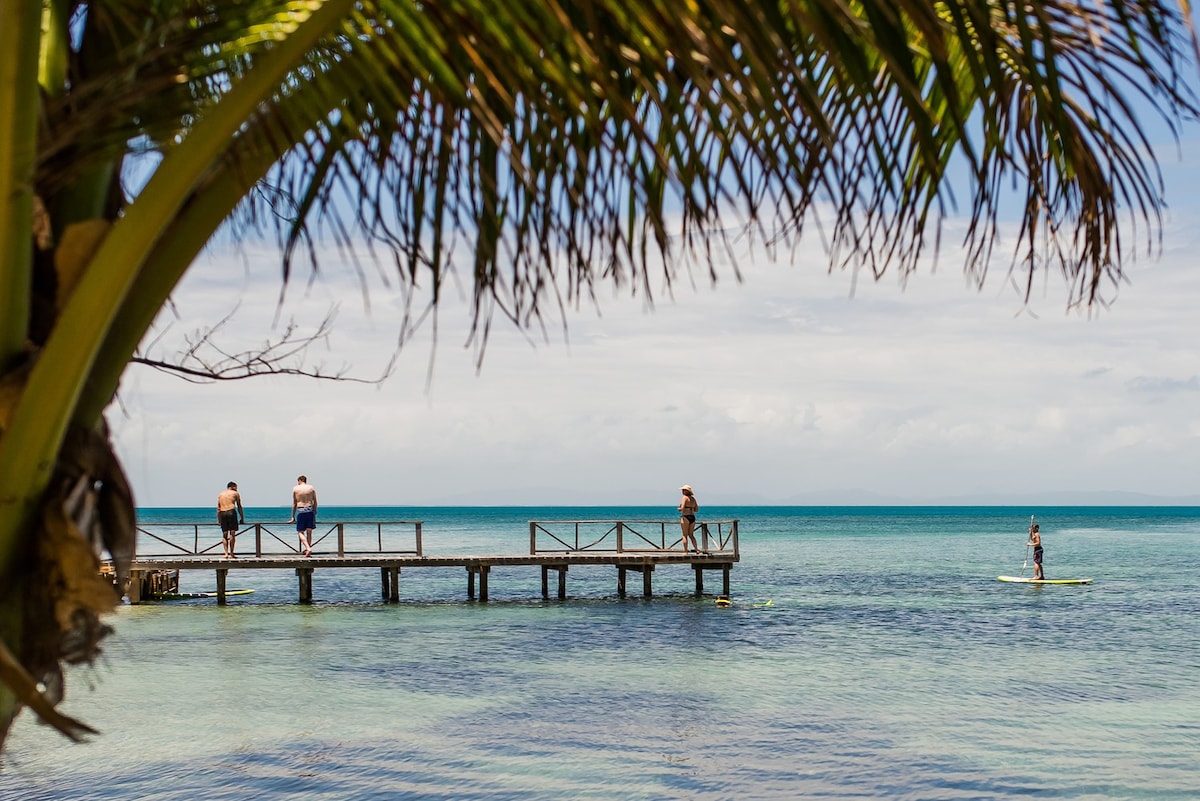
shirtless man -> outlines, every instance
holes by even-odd
[[[235,550],[236,538],[239,525],[244,525],[244,512],[240,495],[236,483],[231,481],[227,485],[227,489],[219,493],[217,500],[217,517],[222,530],[223,545],[225,558],[236,558]]]
[[[1034,547],[1033,555],[1034,563],[1034,580],[1044,580],[1043,563],[1043,548],[1040,535],[1040,524],[1034,523],[1030,525],[1029,534],[1029,540],[1026,544]]]
[[[316,523],[317,497],[315,488],[307,483],[307,477],[301,474],[293,491],[292,518],[291,522],[295,523],[301,549],[305,557],[311,556],[312,534]]]

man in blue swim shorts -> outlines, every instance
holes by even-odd
[[[308,483],[306,476],[302,475],[297,478],[297,484],[293,490],[292,520],[295,524],[300,544],[300,549],[305,557],[311,557],[312,534],[316,524],[317,496],[315,488]]]

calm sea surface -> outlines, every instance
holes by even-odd
[[[692,596],[692,571],[685,566],[660,567],[654,574],[655,598],[617,598],[614,568],[570,568],[567,601],[542,601],[537,567],[493,568],[489,603],[468,602],[462,568],[404,571],[399,606],[380,603],[379,571],[317,570],[311,607],[296,604],[296,576],[286,571],[230,573],[230,586],[255,589],[221,609],[210,598],[121,607],[100,664],[71,672],[64,710],[103,731],[85,745],[71,745],[23,714],[12,731],[0,771],[0,798],[25,801],[283,799],[991,799],[1195,799],[1200,791],[1200,508],[851,508],[705,507],[701,519],[740,519],[742,560],[732,571],[732,608]],[[528,520],[674,518],[670,508],[322,508],[322,524],[339,520],[423,520],[425,554],[528,552]],[[1030,513],[1041,521],[1049,578],[1095,577],[1090,587],[1001,584],[996,575],[1021,573]],[[209,521],[211,510],[143,510],[142,522]],[[250,509],[246,517],[287,531],[285,509]],[[187,572],[181,579],[185,592],[214,589],[212,572]]]

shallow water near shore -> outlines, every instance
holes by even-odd
[[[732,571],[732,608],[693,596],[692,570],[664,565],[654,572],[654,598],[617,598],[613,568],[570,568],[567,601],[542,601],[536,567],[492,569],[489,603],[468,602],[462,568],[404,571],[399,604],[381,604],[378,571],[317,570],[311,607],[296,604],[296,577],[286,572],[232,571],[228,585],[255,589],[220,608],[209,598],[120,608],[101,663],[71,672],[64,710],[103,731],[86,744],[72,745],[23,714],[12,730],[0,770],[0,798],[7,799],[607,799],[983,798],[1194,799],[1200,749],[1200,613],[1195,587],[1200,508],[704,508],[702,520],[740,519],[742,560]],[[424,519],[426,554],[526,552],[529,519],[670,519],[668,510],[611,508],[393,509],[323,509],[327,519]],[[995,576],[1020,572],[1030,511],[1042,522],[1049,578],[1095,577],[1093,585],[1040,587],[999,583]],[[209,510],[143,510],[143,520],[205,520]],[[184,591],[213,589],[211,572],[183,574]]]

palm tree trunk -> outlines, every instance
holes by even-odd
[[[30,316],[30,296],[32,281],[34,174],[37,151],[38,68],[42,3],[38,0],[0,0],[0,17],[4,22],[0,29],[0,85],[6,88],[0,92],[0,241],[5,244],[0,250],[0,375],[7,371],[24,349]]]

